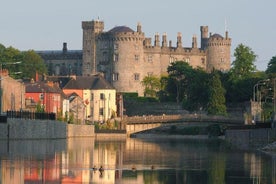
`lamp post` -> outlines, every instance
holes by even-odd
[[[266,85],[266,82],[270,81],[270,79],[264,79],[266,80],[261,80],[256,83],[253,87],[253,100],[252,100],[254,104],[254,112],[255,112],[253,116],[254,116],[254,124],[256,121],[256,114],[260,113],[259,112],[259,107],[261,104],[261,92],[259,92],[259,86],[264,85]],[[257,100],[257,109],[255,110],[256,107],[255,106]]]

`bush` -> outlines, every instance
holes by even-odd
[[[214,125],[210,125],[207,127],[208,135],[211,137],[215,137],[220,136],[224,134],[224,130],[222,129],[220,125],[216,124],[212,124]]]

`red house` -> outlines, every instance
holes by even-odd
[[[25,94],[26,104],[26,108],[29,110],[35,111],[38,106],[39,104],[43,110],[44,109],[45,112],[50,113],[57,113],[61,111],[62,97],[62,92],[60,88],[52,83],[39,82],[35,82],[33,81],[29,83],[25,83],[25,87],[26,89]]]

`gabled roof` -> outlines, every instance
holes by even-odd
[[[26,92],[27,93],[56,93],[62,94],[62,93],[61,89],[56,86],[50,86],[46,83],[42,82],[32,82],[28,83],[24,83]]]
[[[94,75],[92,76],[76,76],[76,77],[71,79],[63,88],[64,89],[87,89],[92,90],[92,89],[96,90],[103,89],[116,89],[110,85],[101,75]]]

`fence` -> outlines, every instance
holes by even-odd
[[[7,111],[7,118],[11,118],[26,119],[31,119],[48,120],[56,120],[56,114],[54,113],[46,113],[38,112],[22,111]]]

